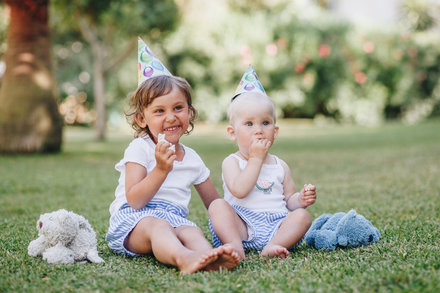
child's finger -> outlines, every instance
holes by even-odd
[[[316,194],[315,190],[309,190],[304,193],[309,196],[311,195],[315,195]]]
[[[168,149],[169,145],[169,143],[165,142],[159,142],[156,147],[157,148],[159,152],[163,153],[164,152]]]
[[[309,191],[312,190],[312,191],[316,190],[316,187],[314,185],[310,184],[304,184],[304,189],[305,191]]]
[[[314,194],[305,194],[304,199],[308,200],[311,199],[316,199],[316,195]]]
[[[175,159],[176,161],[177,156],[173,153],[168,159],[168,161],[172,163]]]

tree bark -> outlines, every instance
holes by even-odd
[[[95,102],[95,108],[97,115],[95,130],[96,140],[103,141],[106,137],[106,124],[107,117],[105,93],[105,87],[104,64],[105,56],[104,47],[98,38],[97,29],[93,23],[88,23],[84,18],[80,17],[79,22],[81,32],[84,37],[89,43],[92,49],[93,62],[94,82],[93,90]]]
[[[0,90],[0,153],[20,153],[53,152],[59,151],[62,143],[62,130],[63,122],[58,109],[58,94],[52,66],[51,54],[50,31],[48,23],[48,10],[49,0],[26,0],[18,1],[10,0],[5,2],[10,6],[11,17],[8,32],[8,46],[5,56],[6,69]]]

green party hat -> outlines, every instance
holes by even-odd
[[[143,82],[148,79],[154,77],[164,75],[173,76],[168,70],[162,63],[154,54],[151,50],[142,39],[138,36],[138,86]]]
[[[250,64],[245,72],[242,77],[240,82],[235,91],[234,95],[232,99],[233,100],[239,95],[243,93],[250,92],[259,92],[265,94],[266,94],[264,89],[262,85],[259,80],[257,75],[251,64]]]

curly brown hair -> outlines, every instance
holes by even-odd
[[[151,104],[155,98],[169,94],[174,89],[180,90],[186,98],[190,113],[190,120],[189,122],[190,128],[186,130],[185,134],[189,134],[194,128],[194,122],[197,117],[197,110],[192,106],[191,87],[187,81],[181,77],[161,75],[149,79],[140,84],[135,93],[129,96],[129,109],[125,114],[128,122],[135,131],[134,137],[139,137],[148,134],[153,140],[153,137],[147,125],[145,128],[139,126],[136,121],[136,115],[143,115],[143,110]]]

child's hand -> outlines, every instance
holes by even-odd
[[[156,145],[155,152],[156,164],[156,168],[157,168],[167,173],[169,173],[173,168],[173,163],[176,158],[175,150],[174,152],[170,147],[170,143],[166,142],[160,142]]]
[[[305,207],[312,205],[316,200],[316,188],[314,185],[310,184],[305,184],[303,189],[301,191],[299,197],[300,204],[301,204]]]
[[[254,139],[251,144],[250,146],[249,155],[250,158],[258,158],[262,160],[264,160],[269,150],[271,145],[271,141],[267,139]]]

